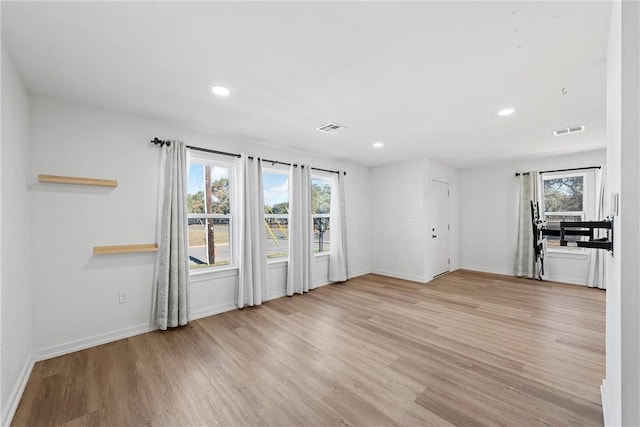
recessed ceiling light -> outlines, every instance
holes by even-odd
[[[512,114],[516,111],[515,110],[514,108],[506,108],[501,110],[496,113],[500,116],[507,116]]]
[[[213,86],[211,90],[212,90],[213,94],[220,96],[227,96],[230,94],[230,90],[227,88],[223,86]]]
[[[373,147],[378,148],[380,148],[384,146],[384,143],[382,142],[375,142],[373,145]]]

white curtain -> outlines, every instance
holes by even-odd
[[[239,308],[250,306],[259,305],[264,301],[267,285],[267,271],[263,189],[262,174],[262,160],[258,158],[250,159],[243,153],[237,163],[236,171],[237,175],[236,195],[238,224],[237,231],[239,246],[237,250],[239,273],[236,303]]]
[[[346,232],[345,199],[344,180],[345,176],[342,170],[332,176],[332,188],[330,210],[330,219],[331,241],[329,260],[329,280],[332,282],[345,282],[348,278]]]
[[[599,249],[591,249],[591,253],[589,271],[587,283],[588,287],[596,287],[602,289],[606,289],[605,276],[604,267],[605,269],[605,259],[606,251]],[[598,221],[603,220],[606,211],[605,178],[606,176],[604,164],[599,170],[596,170],[596,187],[598,190],[596,202],[595,216],[594,220]],[[596,230],[595,238],[604,237],[602,230]]]
[[[293,164],[290,168],[289,181],[289,254],[287,274],[286,294],[290,296],[296,293],[302,294],[312,288],[312,267],[314,259],[313,240],[312,206],[311,195],[311,171],[309,165],[300,165],[296,167]]]
[[[519,175],[518,231],[517,238],[516,256],[515,275],[519,277],[537,278],[536,258],[534,246],[534,239],[532,226],[531,207],[531,200],[535,204],[538,200],[538,178],[539,174],[536,170]]]
[[[168,145],[161,148],[164,152],[161,158],[162,180],[160,185],[161,211],[158,234],[159,238],[159,248],[156,260],[154,276],[154,315],[157,326],[164,330],[188,323],[190,310],[187,219],[186,199],[187,187],[187,154],[184,142],[176,141],[171,141]]]

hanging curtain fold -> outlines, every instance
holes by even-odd
[[[332,189],[330,207],[330,215],[331,243],[329,259],[329,281],[334,282],[345,282],[348,278],[347,250],[345,196],[344,184],[345,176],[341,170],[332,176]]]
[[[264,212],[264,202],[262,172],[262,160],[258,158],[250,159],[243,153],[237,163],[236,171],[237,175],[236,195],[238,216],[237,239],[239,243],[237,250],[239,271],[236,303],[239,308],[250,306],[259,305],[264,301],[267,285],[267,265]]]
[[[187,156],[185,143],[172,140],[170,144],[161,148],[164,152],[161,158],[162,177],[160,187],[161,210],[158,233],[159,239],[159,244],[154,273],[154,315],[156,324],[164,331],[168,328],[187,324],[189,320],[190,306],[187,225],[186,195],[187,191]]]
[[[538,203],[538,189],[539,175],[537,171],[531,171],[531,172],[520,174],[519,179],[518,225],[516,256],[515,275],[519,277],[536,278],[538,269],[536,264],[537,258],[535,254],[533,228],[532,230],[531,202]]]
[[[587,285],[590,287],[596,287],[602,289],[606,289],[605,277],[604,267],[605,269],[605,258],[606,252],[602,250],[591,249],[591,253]],[[603,164],[600,169],[596,170],[596,187],[598,190],[596,202],[595,216],[594,220],[599,221],[604,219],[606,208],[606,201],[605,184],[606,170]],[[595,239],[604,237],[604,230],[596,230]]]
[[[302,294],[312,288],[312,267],[314,260],[311,185],[311,168],[307,165],[301,165],[297,167],[291,166],[289,176],[289,255],[287,271],[286,293],[289,297],[295,293]]]

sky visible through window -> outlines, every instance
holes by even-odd
[[[268,206],[273,206],[276,204],[288,201],[288,175],[273,173],[263,173],[264,197],[264,203]]]
[[[188,181],[188,193],[193,194],[197,193],[199,191],[204,191],[204,165],[200,164],[192,163],[189,168]],[[211,173],[213,182],[221,178],[228,178],[228,169],[214,166]]]
[[[264,196],[265,205],[269,206],[288,201],[288,175],[277,173],[266,172],[263,174]],[[204,165],[200,164],[192,163],[189,168],[188,185],[188,193],[193,194],[204,190]],[[212,182],[227,176],[228,169],[214,166],[212,169]]]

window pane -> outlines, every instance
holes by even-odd
[[[288,226],[289,195],[288,180],[288,174],[284,172],[280,173],[276,172],[263,171],[263,178],[265,213],[266,241],[267,255],[268,259],[284,257],[288,256],[289,237]]]
[[[583,211],[583,176],[570,176],[560,178],[544,179],[544,204],[546,212],[579,212]]]
[[[188,213],[205,213],[230,214],[229,187],[229,168],[196,163],[191,163],[189,170],[189,175],[187,199],[187,205]]]
[[[272,259],[270,258],[288,257],[289,236],[288,223],[288,218],[284,217],[277,217],[273,215],[265,215],[266,238],[267,258]]]
[[[205,213],[204,192],[204,165],[191,163],[189,168],[187,202],[187,209],[188,213]]]
[[[331,193],[331,184],[329,181],[317,179],[312,179],[312,214],[326,214],[330,213]]]
[[[187,210],[190,217],[188,222],[189,264],[191,269],[228,265],[231,264],[230,238],[232,223],[231,217],[230,180],[233,166],[221,161],[193,156],[189,165],[189,172],[187,186]]]
[[[330,218],[326,217],[313,217],[314,229],[314,249],[316,253],[325,252],[330,251]]]
[[[191,269],[225,265],[230,264],[230,246],[229,242],[230,228],[230,218],[192,218],[188,220],[189,248],[189,264]]]
[[[226,215],[230,213],[229,190],[229,169],[227,168],[215,166],[205,166],[205,172],[209,178],[205,180],[205,185],[209,184],[211,189],[210,198],[210,203],[206,207],[206,213],[222,214]]]
[[[264,204],[265,202],[265,214],[288,214],[289,202],[288,175],[283,173],[263,172]]]

